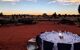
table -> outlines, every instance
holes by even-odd
[[[40,35],[40,38],[43,40],[48,41],[54,43],[55,46],[57,46],[57,43],[66,43],[71,44],[78,42],[80,42],[80,36],[76,35],[78,34],[74,34],[71,32],[65,32],[67,31],[63,32],[59,31],[60,32],[54,31],[50,31],[52,32],[45,32]],[[63,37],[62,40],[59,36],[59,33],[62,33]],[[73,45],[72,45],[72,49],[70,50],[73,50]],[[58,48],[54,49],[57,50],[57,49]]]

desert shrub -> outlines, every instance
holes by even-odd
[[[72,21],[67,19],[63,19],[59,21],[59,23],[64,24],[74,25],[75,23]]]

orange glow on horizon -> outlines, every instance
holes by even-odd
[[[53,11],[41,12],[43,11],[3,11],[3,14],[6,15],[19,14],[25,14],[38,15],[42,15],[44,13],[48,13],[46,14],[50,15],[54,13]],[[76,12],[74,11],[62,11],[60,12],[56,12],[58,14],[78,14],[77,10]]]

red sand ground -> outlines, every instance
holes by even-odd
[[[39,22],[38,24],[30,25],[26,25],[16,26],[12,26],[6,27],[8,26],[0,27],[0,50],[27,50],[26,46],[27,42],[30,38],[34,37],[40,33],[41,32],[46,31],[50,31],[54,30],[59,31],[60,30],[65,31],[63,30],[69,31],[75,33],[80,34],[80,28],[74,25],[67,25],[55,24],[52,22],[47,22],[49,21],[45,22]]]

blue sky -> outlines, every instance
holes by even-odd
[[[2,12],[7,15],[14,14],[31,14],[38,15],[43,13],[52,14],[55,12],[58,14],[60,13],[61,14],[78,14],[78,11],[77,11],[79,3],[80,3],[79,0],[68,0],[70,1],[66,0],[0,0],[0,12]]]

